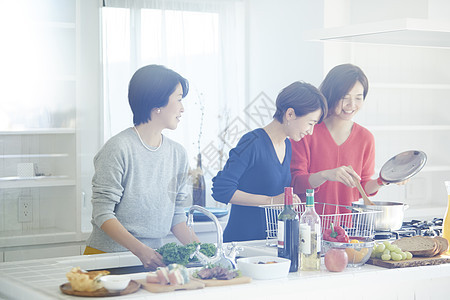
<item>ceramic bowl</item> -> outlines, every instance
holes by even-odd
[[[250,278],[263,280],[272,279],[283,278],[287,276],[289,272],[290,264],[290,260],[274,256],[254,256],[256,257],[241,258],[237,259],[237,264],[238,268],[242,273],[242,275],[252,277]]]
[[[126,275],[105,275],[100,278],[101,282],[102,282],[104,287],[110,292],[118,292],[123,290],[128,286],[131,279],[130,276]]]

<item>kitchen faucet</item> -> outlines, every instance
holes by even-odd
[[[234,242],[228,246],[229,254],[225,254],[223,247],[223,243],[222,228],[216,216],[209,211],[203,207],[196,205],[190,207],[188,214],[188,226],[190,230],[194,222],[193,219],[193,212],[196,210],[202,213],[211,219],[214,223],[216,228],[217,236],[217,243],[215,255],[212,257],[208,257],[200,252],[200,245],[197,245],[195,252],[191,254],[190,258],[197,257],[200,262],[204,265],[213,264],[220,265],[223,267],[230,269],[235,269],[237,268],[235,260],[236,254],[243,248],[238,247]]]

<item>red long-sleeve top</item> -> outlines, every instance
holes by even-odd
[[[291,174],[292,178],[292,184],[295,193],[301,197],[303,201],[306,199],[305,195],[306,189],[311,189],[309,182],[309,178],[312,173],[335,168],[342,166],[350,166],[361,176],[361,183],[363,187],[370,180],[374,173],[375,161],[375,145],[373,135],[365,128],[355,123],[347,140],[341,145],[336,144],[324,122],[315,126],[313,135],[307,136],[297,142],[291,140],[292,146]],[[335,205],[316,205],[316,210],[319,215],[341,213],[350,212],[343,207],[336,207],[336,204],[340,205],[351,206],[351,203],[359,199],[360,195],[356,187],[351,188],[339,182],[333,181],[327,181],[320,186],[316,188],[314,197],[316,203],[320,203],[335,204]]]

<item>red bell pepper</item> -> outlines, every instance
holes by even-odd
[[[332,222],[329,228],[324,231],[323,238],[325,240],[335,242],[347,243],[349,242],[349,238],[346,232],[341,226],[337,225],[335,226]]]

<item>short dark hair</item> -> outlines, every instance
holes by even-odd
[[[311,84],[299,81],[296,81],[283,89],[278,95],[276,101],[276,111],[273,117],[281,123],[283,123],[283,117],[289,107],[294,110],[296,116],[300,117],[320,109],[322,113],[318,123],[320,123],[327,114],[327,106],[326,99],[318,89]]]
[[[365,100],[369,87],[368,80],[366,76],[362,70],[357,66],[350,64],[342,64],[337,66],[330,70],[321,84],[319,88],[322,93],[326,98],[330,114],[334,110],[340,100],[344,98],[347,93],[351,90],[357,81],[361,83],[364,89],[363,96]]]
[[[147,65],[137,70],[132,77],[129,83],[128,92],[128,96],[129,104],[133,113],[133,122],[135,126],[143,123],[147,123],[151,118],[151,113],[152,109],[166,106],[168,103],[169,97],[175,90],[178,84],[181,84],[183,91],[183,98],[188,94],[189,86],[188,81],[176,72],[161,65]]]

